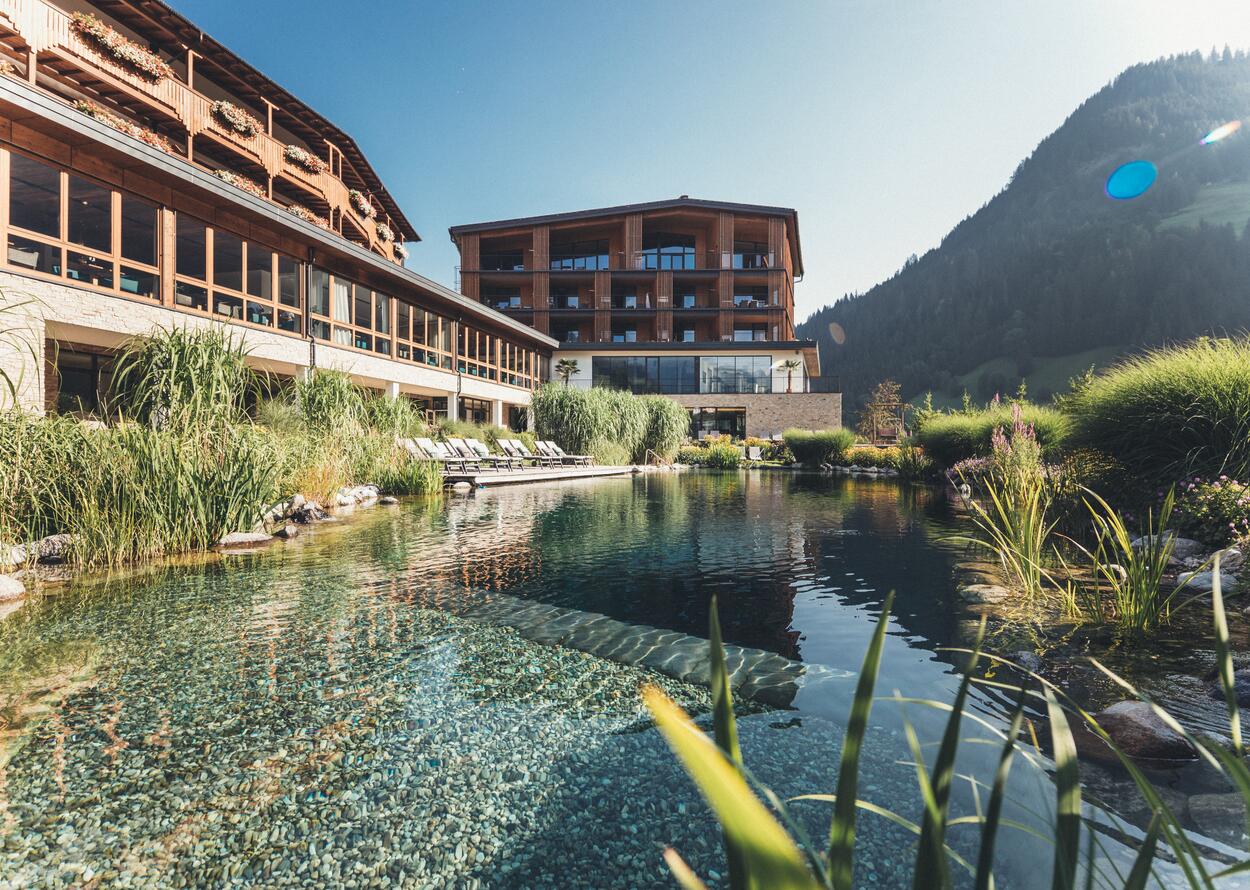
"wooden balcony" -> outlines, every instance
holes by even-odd
[[[196,140],[211,140],[223,153],[243,159],[232,171],[248,177],[247,165],[263,171],[268,182],[262,182],[272,198],[275,182],[282,191],[310,196],[307,202],[318,216],[324,211],[331,229],[402,265],[399,245],[379,239],[376,222],[386,223],[393,233],[400,229],[373,199],[377,220],[368,220],[350,203],[348,186],[332,170],[343,168],[342,152],[327,139],[322,147],[323,170],[313,172],[285,158],[286,144],[272,136],[274,106],[269,105],[259,131],[249,136],[228,127],[212,113],[213,100],[175,77],[145,78],[101,52],[74,28],[70,14],[42,0],[0,0],[0,55],[26,60],[28,81],[64,99],[84,98],[96,102],[168,137],[179,155],[196,163]],[[188,53],[188,69],[194,72],[194,56]]]

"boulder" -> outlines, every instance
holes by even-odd
[[[1011,595],[1010,589],[1002,586],[991,584],[972,584],[963,586],[957,589],[957,596],[966,603],[975,604],[996,604],[1007,600]]]
[[[1245,564],[1245,557],[1242,551],[1238,548],[1233,547],[1220,552],[1220,557],[1221,571],[1227,570],[1233,572],[1238,570]]]
[[[297,526],[291,523],[286,523],[274,532],[274,537],[290,540],[299,534],[299,530]]]
[[[0,565],[15,566],[20,566],[26,563],[28,556],[28,548],[24,545],[17,545],[8,549],[7,553],[0,552],[4,556],[0,561]]]
[[[1201,833],[1210,838],[1244,850],[1246,844],[1246,805],[1241,795],[1237,793],[1219,793],[1215,794],[1199,794],[1189,797],[1188,810],[1190,820]]]
[[[252,532],[234,532],[226,535],[218,542],[218,547],[252,547],[267,544],[272,541],[272,536],[266,533]]]
[[[458,481],[451,486],[454,491],[463,493],[464,492],[468,492],[472,490],[472,485],[466,481]]]
[[[1191,539],[1178,537],[1172,532],[1165,532],[1160,535],[1154,536],[1153,540],[1161,544],[1170,538],[1173,542],[1173,557],[1179,560],[1198,555],[1203,549],[1203,545],[1199,542]],[[1135,539],[1130,543],[1134,549],[1142,549],[1153,539],[1148,536],[1143,536]]]
[[[335,506],[344,507],[355,506],[357,502],[356,498],[352,494],[350,489],[341,489],[335,496]]]
[[[1196,572],[1182,572],[1178,577],[1178,585],[1182,584],[1186,585],[1186,590],[1198,593],[1212,592],[1214,584],[1214,573],[1210,571]],[[1221,589],[1222,593],[1227,593],[1237,587],[1237,579],[1235,575],[1221,571],[1220,575]]]
[[[0,575],[0,602],[20,599],[25,595],[26,591],[23,582],[17,578],[10,575]]]
[[[1189,741],[1166,724],[1145,702],[1129,700],[1116,703],[1094,715],[1096,721],[1124,753],[1135,759],[1173,761],[1194,759],[1196,753]]]
[[[1233,686],[1238,705],[1242,707],[1250,707],[1250,669],[1240,669],[1233,672]],[[1212,698],[1224,702],[1224,689],[1218,676],[1207,680],[1206,687]]]
[[[73,545],[73,535],[61,533],[48,536],[38,542],[34,545],[36,549],[38,563],[63,563],[68,556]]]
[[[301,494],[298,493],[293,495],[289,502],[289,512],[294,513],[304,508],[307,503],[306,498]]]
[[[398,498],[391,496],[384,496],[379,499],[379,504],[384,505],[393,505],[398,504]]]
[[[297,522],[303,524],[329,519],[329,514],[324,511],[318,503],[314,502],[307,502],[292,512],[291,518]]]
[[[1025,670],[1036,673],[1041,671],[1043,664],[1041,657],[1035,653],[1027,650],[1019,650],[1008,654],[1009,660],[1014,664]]]

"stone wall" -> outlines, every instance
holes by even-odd
[[[668,397],[687,408],[745,408],[747,435],[769,438],[791,427],[807,429],[836,429],[842,426],[842,393],[797,393],[672,395]]]
[[[352,351],[317,341],[314,355],[308,340],[259,329],[223,323],[211,318],[175,310],[156,303],[117,297],[64,283],[38,280],[0,271],[0,304],[13,308],[0,316],[0,351],[0,367],[16,385],[18,405],[42,413],[52,381],[45,360],[45,342],[57,341],[113,350],[128,338],[177,325],[192,329],[226,327],[245,339],[250,365],[274,373],[297,377],[312,365],[349,372],[357,383],[376,389],[437,396],[463,396],[516,405],[528,405],[530,392],[469,376],[459,377],[453,372]],[[0,387],[0,408],[10,401],[7,387]]]

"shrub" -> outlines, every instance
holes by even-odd
[[[592,454],[598,464],[608,466],[624,466],[630,464],[630,454],[622,444],[608,439],[597,439],[589,444],[587,453]]]
[[[695,445],[683,445],[679,447],[675,460],[679,463],[694,466],[703,465],[705,458],[708,449]]]
[[[1135,475],[1161,485],[1194,475],[1211,479],[1225,474],[1237,479],[1250,478],[1250,339],[1216,340],[1202,338],[1181,346],[1156,349],[1125,360],[1081,386],[1066,402],[1073,419],[1075,441],[1113,456]]]
[[[294,386],[294,401],[307,429],[321,432],[336,431],[348,433],[358,430],[364,420],[365,411],[363,398],[360,390],[345,372],[317,368],[307,379],[297,381]]]
[[[612,463],[643,462],[648,448],[668,456],[676,447],[689,424],[685,409],[662,397],[641,397],[622,391],[598,388],[583,390],[548,383],[535,394],[532,408],[539,438],[554,440],[568,452],[591,453],[602,461],[596,448],[602,450],[608,442],[620,447],[611,449],[615,458],[624,453],[624,459]]]
[[[419,411],[409,399],[403,397],[393,398],[386,396],[377,396],[363,401],[363,418],[368,428],[400,438],[410,438],[426,435],[427,429]]]
[[[1250,537],[1250,485],[1223,476],[1214,480],[1206,480],[1196,477],[1179,487],[1176,497],[1176,525],[1183,534],[1213,546],[1219,547]]]
[[[936,415],[929,418],[922,429],[916,434],[915,439],[929,457],[944,467],[950,468],[963,459],[989,456],[994,430],[1011,426],[1013,421],[1012,408],[1004,405],[973,412]],[[1033,427],[1038,444],[1047,456],[1057,454],[1067,439],[1070,424],[1067,417],[1054,409],[1026,404],[1020,406],[1020,419]]]
[[[635,454],[635,462],[645,463],[648,450],[653,452],[663,460],[671,459],[689,432],[690,418],[686,409],[670,399],[660,396],[645,396],[641,400],[647,412],[646,430],[639,448],[640,454]]]
[[[783,432],[783,441],[798,461],[809,467],[816,467],[835,462],[854,444],[854,435],[850,430],[842,429],[819,431],[811,431],[792,428]]]
[[[838,463],[845,466],[856,466],[898,470],[900,464],[901,456],[899,447],[890,446],[885,448],[869,447],[852,447],[839,458]]]
[[[741,463],[742,455],[738,447],[725,443],[717,443],[706,448],[703,460],[703,465],[711,469],[732,470],[738,469]]]

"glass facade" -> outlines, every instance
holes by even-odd
[[[594,356],[592,362],[592,385],[641,393],[676,394],[726,393],[772,393],[772,361],[770,356]]]
[[[644,236],[642,254],[643,268],[650,270],[692,270],[696,268],[696,238],[692,235],[659,233]]]
[[[595,270],[605,270],[609,268],[609,256],[608,241],[604,239],[550,245],[550,269],[554,271]]]

